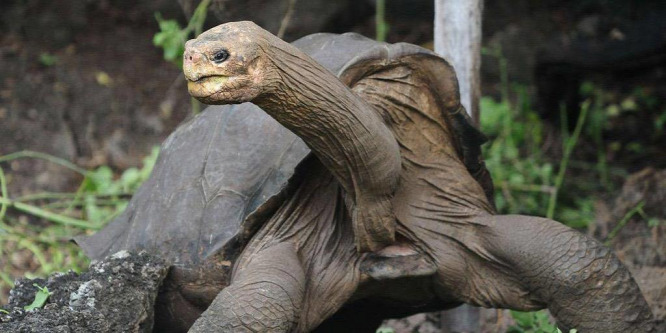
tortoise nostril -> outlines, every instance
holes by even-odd
[[[189,60],[192,60],[193,59],[192,56],[189,56]]]

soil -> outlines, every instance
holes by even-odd
[[[0,38],[0,84],[0,155],[27,149],[48,153],[90,168],[106,164],[119,170],[136,165],[151,147],[160,143],[189,113],[189,99],[178,68],[162,59],[161,51],[151,44],[156,28],[152,10],[177,11],[178,7],[169,9],[168,1],[157,1],[165,5],[152,8],[121,8],[106,0],[97,5],[74,5],[81,2],[65,2],[65,7],[55,11],[63,16],[53,17],[53,12],[45,11],[51,6],[49,1],[31,1],[26,5],[7,6],[4,16],[9,17]],[[9,193],[14,196],[37,191],[70,191],[79,179],[78,175],[54,168],[43,161],[29,160],[18,160],[10,165]],[[55,56],[52,64],[43,59]]]

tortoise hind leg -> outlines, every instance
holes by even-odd
[[[463,288],[469,302],[479,305],[528,310],[546,306],[557,320],[559,327],[567,330],[574,328],[581,332],[653,332],[652,314],[637,285],[626,268],[610,250],[595,240],[558,222],[543,218],[515,215],[500,216],[486,216],[477,218],[472,222],[476,227],[476,241],[470,239],[465,246],[476,254],[467,256],[467,263],[477,267],[467,265],[468,279],[467,288]],[[481,266],[476,264],[475,258],[482,258]],[[474,275],[482,269],[487,269],[483,275]]]
[[[290,332],[295,328],[298,321],[303,299],[305,281],[303,269],[292,244],[288,243],[280,243],[257,252],[239,270],[232,280],[230,285],[221,291],[209,307],[195,323],[189,332],[193,333],[226,332]]]

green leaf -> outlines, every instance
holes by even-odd
[[[113,172],[110,167],[106,166],[102,166],[97,169],[93,171],[89,172],[83,184],[83,188],[85,192],[97,193],[102,194],[108,194],[110,188],[113,181]]]
[[[549,314],[545,311],[529,312],[511,311],[511,315],[518,325],[510,327],[507,332],[510,333],[553,333],[558,331],[558,330],[555,324],[551,323]]]
[[[30,305],[24,307],[24,310],[29,311],[30,311],[37,308],[42,308],[45,304],[48,298],[51,294],[48,289],[47,287],[41,287],[36,284],[32,285],[39,289],[38,290],[33,301]]]
[[[654,122],[654,126],[657,131],[657,132],[661,132],[664,128],[664,124],[666,124],[666,111],[663,111],[662,113],[658,115]]]
[[[139,187],[137,186],[142,182],[141,175],[140,171],[136,168],[130,168],[125,170],[121,176],[120,179],[124,192],[129,192]]]
[[[654,218],[648,218],[648,226],[651,227],[656,227],[660,225],[661,223],[660,219],[652,217]]]
[[[606,109],[607,116],[614,117],[618,116],[621,112],[621,107],[616,104],[610,104]],[[591,117],[593,118],[591,124],[600,123],[603,121],[595,119],[601,117]],[[596,121],[593,120],[598,120]]]
[[[389,327],[381,327],[376,330],[376,333],[395,333],[395,330],[393,328]]]
[[[54,65],[58,61],[58,57],[47,52],[44,52],[40,54],[39,58],[39,62],[43,65],[49,67]]]
[[[0,313],[2,313],[9,314],[10,312],[6,310],[2,309],[0,309]]]
[[[535,318],[533,314],[531,312],[511,311],[511,315],[516,322],[519,326],[525,328],[529,328],[533,326],[535,322]]]
[[[582,95],[586,97],[592,96],[595,90],[595,88],[594,84],[588,81],[586,81],[582,83],[579,89],[579,90],[581,94]]]
[[[98,223],[104,220],[105,217],[110,213],[105,210],[99,207],[96,202],[96,197],[93,195],[86,195],[84,199],[84,204],[86,219],[93,222]]]
[[[637,110],[637,106],[638,108],[635,98],[632,96],[625,98],[620,104],[623,110],[629,111],[633,111]]]
[[[163,55],[164,59],[176,64],[177,65],[182,67],[182,56],[184,52],[184,45],[189,32],[186,28],[184,31],[176,20],[167,20],[162,17],[160,13],[156,13],[155,17],[158,22],[160,32],[156,33],[153,38],[153,45],[163,48]]]

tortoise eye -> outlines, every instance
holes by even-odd
[[[218,64],[223,62],[228,59],[229,55],[229,51],[223,49],[218,51],[212,57],[213,62],[218,63]]]

